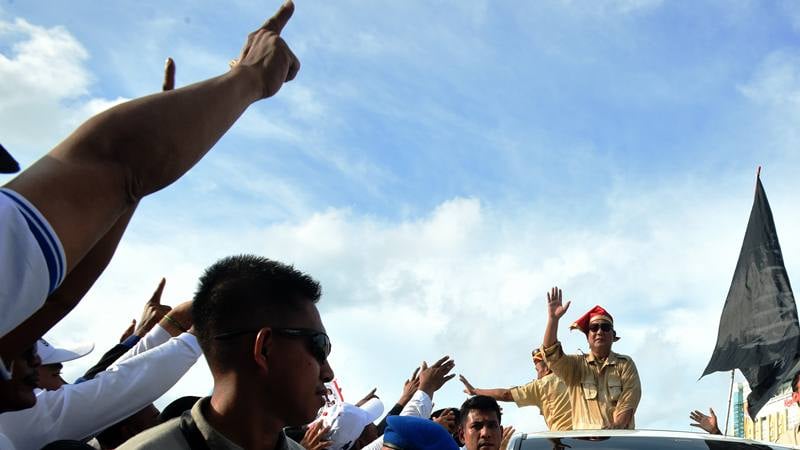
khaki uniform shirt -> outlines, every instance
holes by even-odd
[[[185,450],[192,450],[180,429],[180,418],[176,418],[141,433],[126,441],[122,446],[118,447],[119,450],[142,449]],[[241,450],[242,448],[228,439],[212,427],[204,418],[202,410],[208,407],[210,396],[197,401],[191,410],[191,417],[211,450]],[[283,450],[304,450],[302,446],[287,437],[281,432],[277,448]]]
[[[593,354],[579,355],[564,355],[559,341],[550,347],[544,349],[544,359],[553,373],[562,379],[568,389],[572,408],[572,426],[574,430],[611,428],[615,414],[631,410],[635,412],[641,397],[641,386],[637,370],[631,357],[611,352],[604,362],[597,361]],[[632,429],[635,427],[633,416],[627,428]]]
[[[522,386],[513,387],[510,391],[513,399],[517,406],[538,406],[550,431],[564,431],[572,429],[572,424],[570,400],[568,391],[562,380],[552,373]]]

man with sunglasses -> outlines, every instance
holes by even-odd
[[[194,300],[192,312],[196,334],[214,379],[213,395],[200,400],[181,417],[139,434],[124,444],[120,449],[264,449],[301,450],[301,446],[284,435],[283,428],[311,423],[325,402],[326,387],[324,383],[332,380],[334,375],[327,359],[332,347],[315,304],[321,296],[321,286],[309,276],[281,263],[252,255],[242,255],[222,259],[210,267],[201,278]]]
[[[563,380],[568,389],[572,406],[572,425],[574,430],[587,429],[635,429],[634,414],[641,397],[641,385],[635,364],[629,356],[617,354],[611,351],[612,344],[619,339],[613,326],[613,318],[606,310],[598,305],[591,309],[569,327],[579,329],[586,335],[590,350],[589,354],[577,355],[564,355],[561,345],[557,338],[558,320],[565,314],[571,302],[562,303],[562,291],[555,286],[547,295],[547,305],[548,319],[545,331],[543,346],[545,361],[552,371]]]

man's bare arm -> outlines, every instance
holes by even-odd
[[[294,6],[289,1],[258,30],[250,34],[239,59],[239,63],[226,74],[176,90],[152,95],[121,104],[90,119],[49,153],[9,183],[7,187],[23,195],[47,218],[63,245],[67,261],[67,270],[71,271],[123,214],[139,199],[172,183],[192,167],[220,138],[251,103],[275,94],[285,82],[293,79],[299,69],[299,62],[280,36],[280,32],[291,16]]]
[[[508,402],[513,401],[511,390],[506,388],[484,389],[475,388],[463,375],[459,375],[459,380],[465,385],[464,393],[471,395],[483,395],[491,397],[499,401],[504,401]]]

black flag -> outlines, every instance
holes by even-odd
[[[748,396],[748,412],[752,419],[766,403],[783,381],[791,377],[797,368],[800,346],[800,328],[796,306],[783,259],[770,207],[759,177],[757,177],[755,197],[739,258],[721,317],[716,347],[703,376],[716,371],[726,371],[738,368],[746,378],[752,391]]]
[[[18,164],[10,154],[6,150],[1,144],[0,146],[0,173],[15,173],[20,169]]]

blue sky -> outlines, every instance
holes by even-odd
[[[697,380],[709,358],[752,201],[755,167],[763,164],[763,181],[772,205],[790,277],[800,268],[800,214],[796,208],[800,106],[800,9],[794,2],[613,0],[593,1],[554,0],[537,2],[477,1],[301,1],[283,35],[303,63],[299,77],[273,98],[254,105],[201,163],[174,185],[143,202],[111,266],[80,306],[51,333],[53,340],[93,340],[106,347],[140,309],[161,276],[167,277],[166,302],[189,298],[200,270],[221,256],[249,251],[294,264],[320,279],[326,292],[320,308],[335,345],[332,362],[350,400],[375,387],[389,405],[416,363],[450,353],[459,371],[480,387],[513,386],[534,377],[528,354],[544,332],[544,291],[557,283],[574,302],[560,333],[568,351],[587,347],[580,334],[566,332],[568,323],[598,302],[612,311],[622,339],[614,348],[635,358],[645,390],[636,425],[645,428],[687,429],[689,410],[713,406],[722,416],[727,398],[727,374]],[[154,2],[57,2],[0,1],[0,140],[26,167],[89,116],[119,101],[159,90],[164,58],[176,59],[178,86],[223,73],[247,35],[277,8],[278,2]],[[506,421],[528,432],[544,427],[536,409],[506,406]],[[168,396],[209,391],[207,369],[200,363]],[[439,406],[461,404],[461,387],[454,380],[434,399]]]

